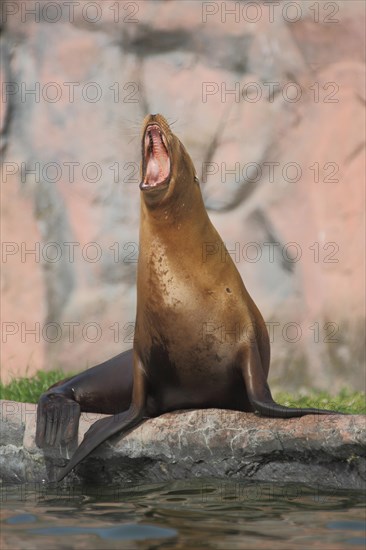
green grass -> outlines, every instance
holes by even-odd
[[[277,402],[284,405],[294,407],[311,407],[334,410],[341,412],[356,414],[366,414],[366,396],[364,392],[358,392],[347,389],[342,389],[336,396],[332,396],[328,392],[322,391],[317,391],[313,390],[310,395],[293,395],[287,392],[279,392],[274,395]]]
[[[323,408],[356,414],[366,414],[366,408],[365,393],[342,389],[337,396],[332,396],[328,393],[323,391],[312,391],[311,395],[293,395],[289,393],[279,392],[274,395],[276,401],[284,405],[290,406]],[[45,391],[53,384],[67,376],[72,376],[73,374],[67,373],[67,375],[59,370],[45,372],[40,370],[35,376],[27,378],[16,378],[6,385],[0,383],[0,398],[22,402],[37,403],[41,394]]]
[[[8,384],[4,384],[0,382],[0,399],[12,400],[20,402],[37,403],[40,395],[52,385],[64,378],[72,376],[72,374],[68,373],[66,374],[60,370],[55,370],[46,372],[42,371],[38,371],[33,377],[15,378]]]

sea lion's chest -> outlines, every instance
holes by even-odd
[[[215,370],[232,361],[245,327],[243,313],[246,308],[242,296],[243,290],[239,274],[231,266],[219,265],[214,267],[204,262],[199,254],[192,254],[192,246],[189,256],[179,249],[172,255],[166,254],[164,250],[157,246],[150,249],[143,259],[143,266],[139,265],[137,324],[136,329],[141,351],[145,357],[152,357],[157,349],[166,356],[165,362],[168,361],[182,372],[192,365],[212,365]]]

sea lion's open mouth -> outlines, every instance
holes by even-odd
[[[171,165],[170,160],[168,143],[163,131],[158,124],[152,123],[147,126],[145,132],[142,142],[143,168],[143,179],[140,185],[140,190],[148,190],[162,187],[169,183]]]

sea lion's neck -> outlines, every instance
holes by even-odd
[[[140,238],[145,236],[154,234],[164,240],[166,238],[171,239],[173,234],[182,236],[182,238],[187,238],[188,232],[190,237],[201,235],[207,225],[210,221],[206,211],[201,193],[197,184],[189,188],[188,192],[173,194],[165,200],[163,199],[160,203],[150,204],[142,198],[141,202],[140,223]]]

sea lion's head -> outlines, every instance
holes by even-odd
[[[189,155],[181,142],[172,132],[166,119],[160,114],[146,116],[144,120],[142,134],[142,149],[141,180],[140,187],[146,203],[153,205],[166,205],[171,199],[175,200],[189,193],[192,186],[197,186],[197,180],[193,163]]]

